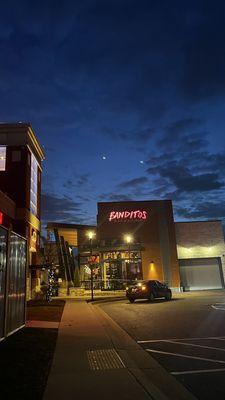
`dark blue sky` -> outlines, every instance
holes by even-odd
[[[176,220],[225,218],[225,133],[225,1],[101,0],[49,1],[42,2],[8,1],[1,4],[0,23],[0,84],[1,98],[0,121],[30,121],[45,149],[46,155],[43,176],[43,219],[70,222],[95,223],[96,201],[164,199],[173,199]]]

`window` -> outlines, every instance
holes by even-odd
[[[6,161],[6,146],[0,146],[0,171],[5,171]]]
[[[37,215],[37,202],[38,198],[37,187],[38,181],[37,183],[38,175],[38,164],[36,159],[34,155],[32,153],[31,155],[31,175],[30,194],[30,210],[36,217]]]

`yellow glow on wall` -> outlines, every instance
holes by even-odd
[[[217,257],[222,256],[220,255],[224,253],[225,248],[223,245],[219,244],[218,245],[210,246],[193,246],[189,247],[179,246],[179,244],[177,248],[178,254],[178,258],[182,259],[183,258],[196,258]]]
[[[150,263],[150,270],[151,272],[155,271],[155,264],[152,260]]]

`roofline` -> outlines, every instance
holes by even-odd
[[[172,200],[170,199],[164,199],[162,200],[130,200],[114,201],[109,201],[101,202],[97,202],[97,206],[99,204],[114,204],[127,203],[131,202],[129,203],[148,203],[153,202],[157,203],[162,202],[172,202]]]
[[[28,124],[28,134],[38,154],[42,162],[45,158],[45,155],[43,150],[37,139],[36,135],[31,125],[32,124]]]
[[[66,229],[70,228],[71,229],[97,229],[97,226],[95,225],[76,224],[65,223],[51,222],[47,222],[46,230],[47,229],[62,228]]]
[[[22,130],[26,131],[27,135],[31,142],[34,147],[34,148],[41,160],[42,162],[45,158],[45,155],[41,145],[40,144],[38,140],[34,130],[32,127],[31,123],[27,122],[23,123],[22,122],[12,123],[1,123],[0,121],[0,133],[5,130],[5,133],[10,133],[8,132],[14,133],[18,133],[18,128]],[[29,143],[26,144],[29,145]]]
[[[206,222],[204,223],[211,222],[221,222],[222,224],[222,219],[213,219],[211,220],[201,220],[185,221],[175,221],[175,224],[184,223],[201,223]]]

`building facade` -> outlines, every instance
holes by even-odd
[[[176,245],[175,232],[172,205],[172,201],[136,201],[132,202],[110,202],[98,203],[97,228],[97,236],[100,242],[108,241],[111,242],[111,247],[110,252],[102,248],[101,256],[104,262],[104,269],[106,272],[114,267],[116,270],[117,260],[121,260],[121,267],[117,275],[125,279],[156,279],[167,282],[170,286],[176,288],[180,286],[180,279]],[[119,250],[112,244],[118,241],[123,247]],[[125,242],[127,237],[131,237],[130,244]]]
[[[29,265],[33,265],[38,262],[37,257],[40,239],[40,220],[41,182],[42,162],[44,159],[44,153],[35,133],[30,124],[21,123],[9,124],[0,124],[0,209],[1,225],[12,230],[27,239],[28,255],[28,261]],[[36,277],[33,273],[34,285]]]
[[[75,260],[80,269],[81,283],[90,282],[90,266],[94,272],[95,287],[111,288],[122,288],[124,283],[136,280],[145,280],[154,279],[165,282],[175,290],[185,290],[216,289],[224,287],[225,262],[225,249],[224,238],[221,221],[185,222],[174,222],[172,204],[170,200],[157,201],[98,202],[97,226],[49,223],[47,227],[50,232],[58,231],[58,236],[65,240],[76,256]],[[90,242],[88,234],[90,230],[95,234]]]

